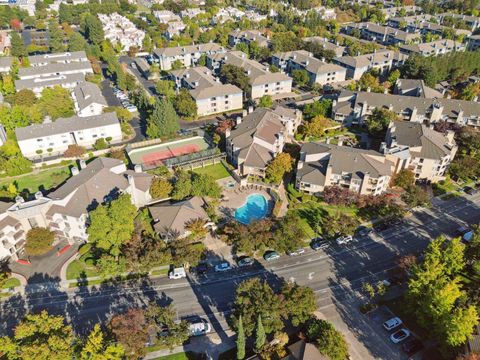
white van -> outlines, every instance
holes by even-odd
[[[169,272],[169,279],[177,279],[184,278],[186,277],[186,273],[184,268],[182,267],[177,267],[179,268],[174,268],[173,270]]]

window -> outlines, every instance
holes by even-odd
[[[93,137],[91,138],[97,138],[99,136],[95,134],[91,136]]]
[[[44,140],[42,139],[37,139],[37,142],[42,142]]]

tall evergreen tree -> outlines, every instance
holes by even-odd
[[[82,28],[84,33],[86,37],[91,43],[95,45],[99,45],[104,39],[104,33],[102,25],[100,21],[97,16],[91,14],[87,14],[82,24]]]
[[[167,99],[157,99],[154,105],[151,113],[147,120],[147,134],[149,138],[156,138],[160,137],[165,138],[169,138],[174,137],[178,130],[179,130],[178,117],[171,102]]]
[[[11,52],[12,56],[17,57],[22,57],[27,56],[27,51],[23,41],[19,34],[17,32],[13,31],[12,33],[11,31]]]
[[[262,321],[261,315],[258,316],[258,317],[256,333],[256,336],[254,348],[256,352],[260,351],[264,345],[266,341],[266,336]]]
[[[245,350],[246,342],[244,330],[243,325],[242,317],[240,315],[239,319],[237,331],[237,339],[236,343],[237,349],[237,360],[243,360],[245,357]]]
[[[53,52],[61,52],[65,50],[63,42],[64,42],[64,36],[63,31],[59,28],[58,23],[54,20],[53,20],[49,22],[48,31],[49,29],[49,40],[50,50]]]
[[[87,45],[85,40],[81,34],[77,32],[74,32],[69,36],[68,41],[68,50],[71,51],[78,51],[85,50]]]

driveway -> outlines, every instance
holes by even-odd
[[[119,62],[125,64],[128,68],[128,69],[137,79],[142,85],[148,93],[152,96],[156,95],[155,82],[153,81],[148,80],[144,77],[142,75],[137,69],[137,68],[131,66],[131,64],[134,60],[134,58],[126,56],[122,56],[119,58]]]
[[[79,245],[75,243],[67,249],[68,244],[67,240],[63,240],[55,246],[52,250],[45,254],[40,256],[23,257],[24,260],[30,260],[31,264],[22,264],[13,260],[9,265],[12,272],[17,273],[25,277],[29,284],[40,283],[57,280],[58,282],[60,278],[60,271],[62,266],[71,256],[77,252]],[[59,251],[63,249],[64,249],[60,255]]]

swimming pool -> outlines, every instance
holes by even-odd
[[[235,211],[235,219],[239,222],[243,224],[248,224],[252,221],[261,219],[265,217],[267,213],[268,207],[267,201],[263,195],[259,194],[252,194],[247,197],[246,203]]]

